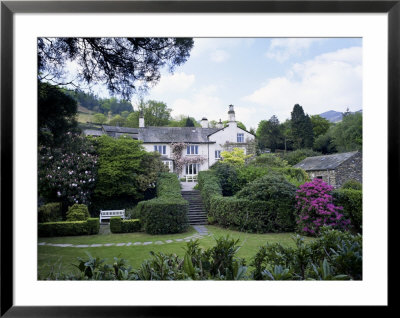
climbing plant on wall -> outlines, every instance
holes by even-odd
[[[179,143],[172,143],[171,146],[173,159],[175,163],[176,172],[179,174],[182,172],[183,167],[187,164],[200,164],[204,162],[207,158],[203,156],[197,155],[183,156],[183,151],[187,148],[188,144],[186,143],[181,142]]]

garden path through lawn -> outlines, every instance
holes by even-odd
[[[201,225],[193,226],[193,228],[199,233],[180,239],[168,239],[163,241],[133,242],[110,243],[98,244],[75,244],[61,243],[63,244],[57,243],[51,243],[41,242],[37,245],[42,245],[60,247],[74,247],[79,248],[111,246],[119,246],[117,247],[126,246],[149,245],[154,243],[154,244],[158,245],[171,243],[175,241],[178,242],[184,241],[187,242],[197,240],[209,235],[208,231],[206,227]],[[109,225],[100,225],[99,235],[106,235],[111,233],[110,230]]]

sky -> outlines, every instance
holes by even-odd
[[[348,108],[352,111],[362,110],[362,38],[194,38],[194,46],[187,62],[176,68],[173,74],[163,70],[160,81],[143,96],[145,100],[164,101],[172,111],[172,116],[184,115],[193,117],[198,120],[205,116],[208,120],[228,120],[228,105],[234,105],[236,120],[243,122],[247,129],[256,128],[261,120],[268,120],[274,115],[282,122],[289,118],[295,104],[300,104],[308,115],[313,115],[332,110],[343,112]],[[137,102],[134,98],[133,105]]]

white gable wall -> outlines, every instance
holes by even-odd
[[[215,141],[215,144],[210,144],[210,148],[209,167],[219,160],[215,158],[215,151],[217,150],[224,151],[224,146],[227,142],[232,143],[237,143],[237,133],[243,133],[244,137],[243,149],[246,155],[246,144],[244,143],[254,140],[255,137],[251,134],[236,126],[236,122],[230,122],[228,126],[224,128],[209,136],[209,141]],[[240,147],[239,145],[235,145],[235,147]]]

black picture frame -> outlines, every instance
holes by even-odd
[[[13,221],[12,217],[13,205],[13,67],[13,17],[15,13],[116,13],[129,12],[143,13],[147,12],[156,13],[233,13],[237,12],[254,13],[258,12],[281,13],[388,13],[388,19],[388,160],[388,198],[389,213],[394,207],[394,199],[397,195],[395,182],[399,179],[400,125],[399,107],[400,77],[400,1],[287,1],[187,1],[167,1],[1,1],[1,316],[8,317],[120,317],[139,316],[164,317],[187,316],[202,313],[206,307],[194,308],[189,306],[123,307],[108,306],[82,307],[73,306],[59,307],[35,307],[13,306]],[[301,314],[305,309],[292,306],[286,309],[295,314]],[[213,307],[209,312],[222,315],[220,308]],[[339,313],[342,308],[334,308],[330,313]],[[390,298],[388,298],[389,306],[382,306],[390,311]],[[390,278],[381,277],[387,280],[390,287]],[[388,226],[388,232],[393,233]]]

